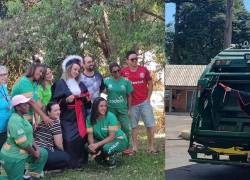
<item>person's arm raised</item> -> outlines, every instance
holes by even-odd
[[[29,101],[29,103],[36,113],[39,114],[42,119],[46,125],[50,126],[53,125],[53,120],[48,117],[42,110],[38,104],[32,99]]]

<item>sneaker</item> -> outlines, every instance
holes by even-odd
[[[148,150],[147,152],[150,154],[156,155],[159,154],[159,150]]]
[[[105,164],[104,159],[101,155],[98,156],[97,157],[96,155],[95,160],[98,164],[103,165]]]
[[[40,177],[43,178],[44,178],[45,174],[43,170],[40,174]]]
[[[41,178],[32,177],[28,175],[24,175],[23,178],[23,180],[37,180]]]
[[[110,168],[111,169],[116,167],[116,160],[114,156],[110,156],[106,159],[106,163],[109,169]]]
[[[23,175],[23,179],[26,180],[31,180],[33,178],[31,176],[27,175]]]
[[[32,180],[39,179],[44,177],[44,172],[43,170],[40,174],[28,172],[29,171],[25,170],[25,174],[23,175],[23,179],[26,180]]]

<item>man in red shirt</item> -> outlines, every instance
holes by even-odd
[[[148,151],[151,153],[157,153],[154,144],[155,119],[154,118],[153,111],[152,107],[150,103],[150,99],[153,89],[153,84],[152,79],[149,72],[146,67],[138,65],[138,59],[136,51],[128,51],[126,55],[126,61],[129,66],[122,69],[121,74],[123,76],[132,82],[133,87],[134,91],[132,93],[132,98],[131,107],[129,110],[131,121],[132,132],[133,150],[136,152],[138,149],[138,123],[140,118],[142,118],[147,129],[148,145]]]

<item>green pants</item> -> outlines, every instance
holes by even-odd
[[[23,177],[25,168],[25,164],[26,162],[30,164],[29,165],[28,172],[29,172],[35,176],[40,174],[42,172],[45,165],[48,157],[48,153],[44,148],[40,148],[40,157],[39,159],[35,159],[31,156],[29,156],[25,159],[19,159],[6,156],[1,153],[0,154],[1,163],[3,164],[3,167],[7,175],[9,180],[23,180]]]
[[[116,153],[122,152],[124,150],[128,147],[128,140],[126,139],[116,139],[111,142],[106,144],[102,147],[102,149],[103,153],[107,155],[112,155]]]
[[[128,112],[127,108],[122,109],[118,108],[109,108],[109,112],[110,110],[113,114],[114,113],[118,120],[121,126],[122,131],[125,133],[128,139],[128,147],[131,147],[131,129],[130,120],[128,116]]]

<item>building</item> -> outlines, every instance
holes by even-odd
[[[165,68],[165,111],[168,112],[191,112],[194,106],[196,93],[197,83],[199,78],[206,67],[206,65],[166,65]]]

